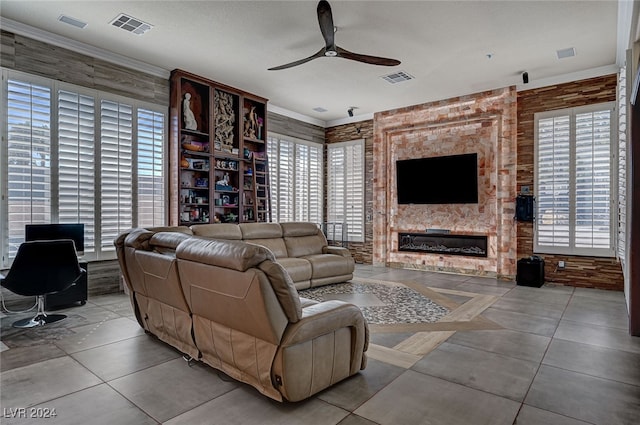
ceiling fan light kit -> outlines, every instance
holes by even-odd
[[[302,59],[286,64],[270,68],[267,70],[280,70],[289,68],[300,65],[320,57],[338,57],[351,60],[374,65],[387,66],[395,66],[401,63],[399,60],[380,57],[361,54],[350,52],[336,45],[334,37],[336,28],[333,23],[332,11],[328,1],[322,0],[318,3],[317,10],[318,20],[321,32],[325,41],[325,46],[316,53],[306,58]]]

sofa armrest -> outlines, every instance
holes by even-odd
[[[360,309],[355,305],[336,300],[332,300],[305,306],[302,311],[302,319],[295,323],[290,323],[285,332],[280,345],[283,347],[292,346],[302,342],[305,342],[334,331],[341,328],[350,327],[354,328],[355,332],[356,346],[362,344],[363,351],[366,351],[368,344],[368,328],[367,323]]]
[[[331,254],[338,255],[349,258],[351,257],[351,253],[350,252],[347,248],[334,246],[326,246],[324,247],[323,248],[323,254]]]

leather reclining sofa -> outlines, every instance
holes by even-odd
[[[323,232],[314,223],[300,222],[288,223],[247,223],[235,224],[227,223],[192,225],[190,228],[194,235],[219,239],[236,240],[241,240],[266,247],[270,249],[279,263],[287,270],[297,289],[302,289],[335,283],[345,282],[352,279],[355,263],[347,248],[329,246]]]
[[[222,371],[235,379],[251,385],[264,395],[279,401],[301,401],[365,368],[368,343],[368,325],[359,307],[336,300],[319,302],[301,298],[289,274],[271,250],[263,246],[239,240],[217,239],[195,236],[189,228],[181,228],[137,229],[121,234],[115,241],[119,261],[138,322],[145,330],[189,356]]]

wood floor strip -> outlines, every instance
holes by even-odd
[[[407,353],[419,356],[423,356],[432,351],[454,334],[456,331],[436,331],[434,332],[419,332],[408,338],[395,346],[394,349]]]
[[[440,319],[439,322],[446,322],[469,321],[476,317],[493,304],[500,297],[491,295],[476,295],[474,298],[468,301],[458,308]]]
[[[423,357],[390,348],[374,344],[370,344],[367,351],[367,356],[370,358],[407,369],[411,367]]]

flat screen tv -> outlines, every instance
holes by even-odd
[[[478,203],[478,174],[477,153],[403,160],[396,161],[396,173],[398,204],[465,204]]]
[[[80,223],[76,224],[29,224],[25,226],[25,241],[44,240],[70,239],[74,241],[76,251],[79,255],[83,255],[84,251],[84,224]]]

